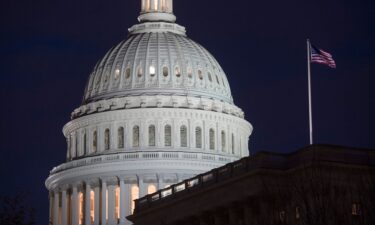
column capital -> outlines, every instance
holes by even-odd
[[[118,179],[117,177],[113,177],[109,176],[107,177],[100,177],[100,179],[102,183],[106,183],[108,185],[117,185],[118,183]]]
[[[90,187],[95,187],[100,186],[100,179],[98,178],[90,178],[92,179],[88,179],[84,181],[85,183],[86,184],[92,186]]]
[[[136,175],[120,175],[119,178],[120,181],[124,181],[124,183],[129,184],[133,184],[137,183],[138,179]]]

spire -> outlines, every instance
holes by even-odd
[[[140,15],[137,19],[141,22],[155,22],[159,21],[168,22],[174,23],[176,21],[176,17],[173,13],[173,0],[141,0],[142,2],[142,6]]]

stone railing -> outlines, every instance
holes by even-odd
[[[239,158],[236,156],[223,155],[212,153],[186,152],[153,151],[151,152],[141,152],[119,153],[106,154],[95,156],[87,157],[68,162],[56,167],[54,167],[50,173],[51,175],[59,172],[73,168],[104,163],[109,163],[125,161],[133,161],[134,159],[141,160],[184,160],[206,162],[229,163],[234,161]]]

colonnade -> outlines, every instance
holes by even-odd
[[[140,179],[136,176],[120,178],[115,177],[92,179],[60,187],[50,191],[50,225],[115,225],[119,224],[121,225],[132,224],[125,218],[132,213],[134,209],[134,200],[163,188],[170,183],[164,183],[162,179],[154,179],[150,178]]]

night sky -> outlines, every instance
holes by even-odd
[[[331,144],[375,149],[375,90],[375,2],[371,0],[321,0],[309,1],[293,0],[273,1],[175,0],[174,5],[177,22],[187,28],[188,36],[208,49],[217,59],[227,74],[235,103],[245,111],[246,118],[255,127],[250,142],[251,154],[263,150],[278,152],[292,152],[308,144],[308,114],[306,48],[306,39],[310,38],[315,45],[333,54],[338,67],[334,70],[322,65],[312,64],[313,90],[314,136],[317,143]],[[65,161],[66,145],[61,129],[69,121],[71,112],[80,105],[86,81],[94,65],[111,47],[127,37],[127,29],[137,22],[136,18],[140,10],[140,0],[68,0],[62,1],[40,0],[0,0],[0,95],[1,99],[0,146],[0,193],[10,195],[24,191],[30,192],[30,201],[37,210],[37,225],[45,225],[48,221],[48,194],[43,183],[53,167]]]

